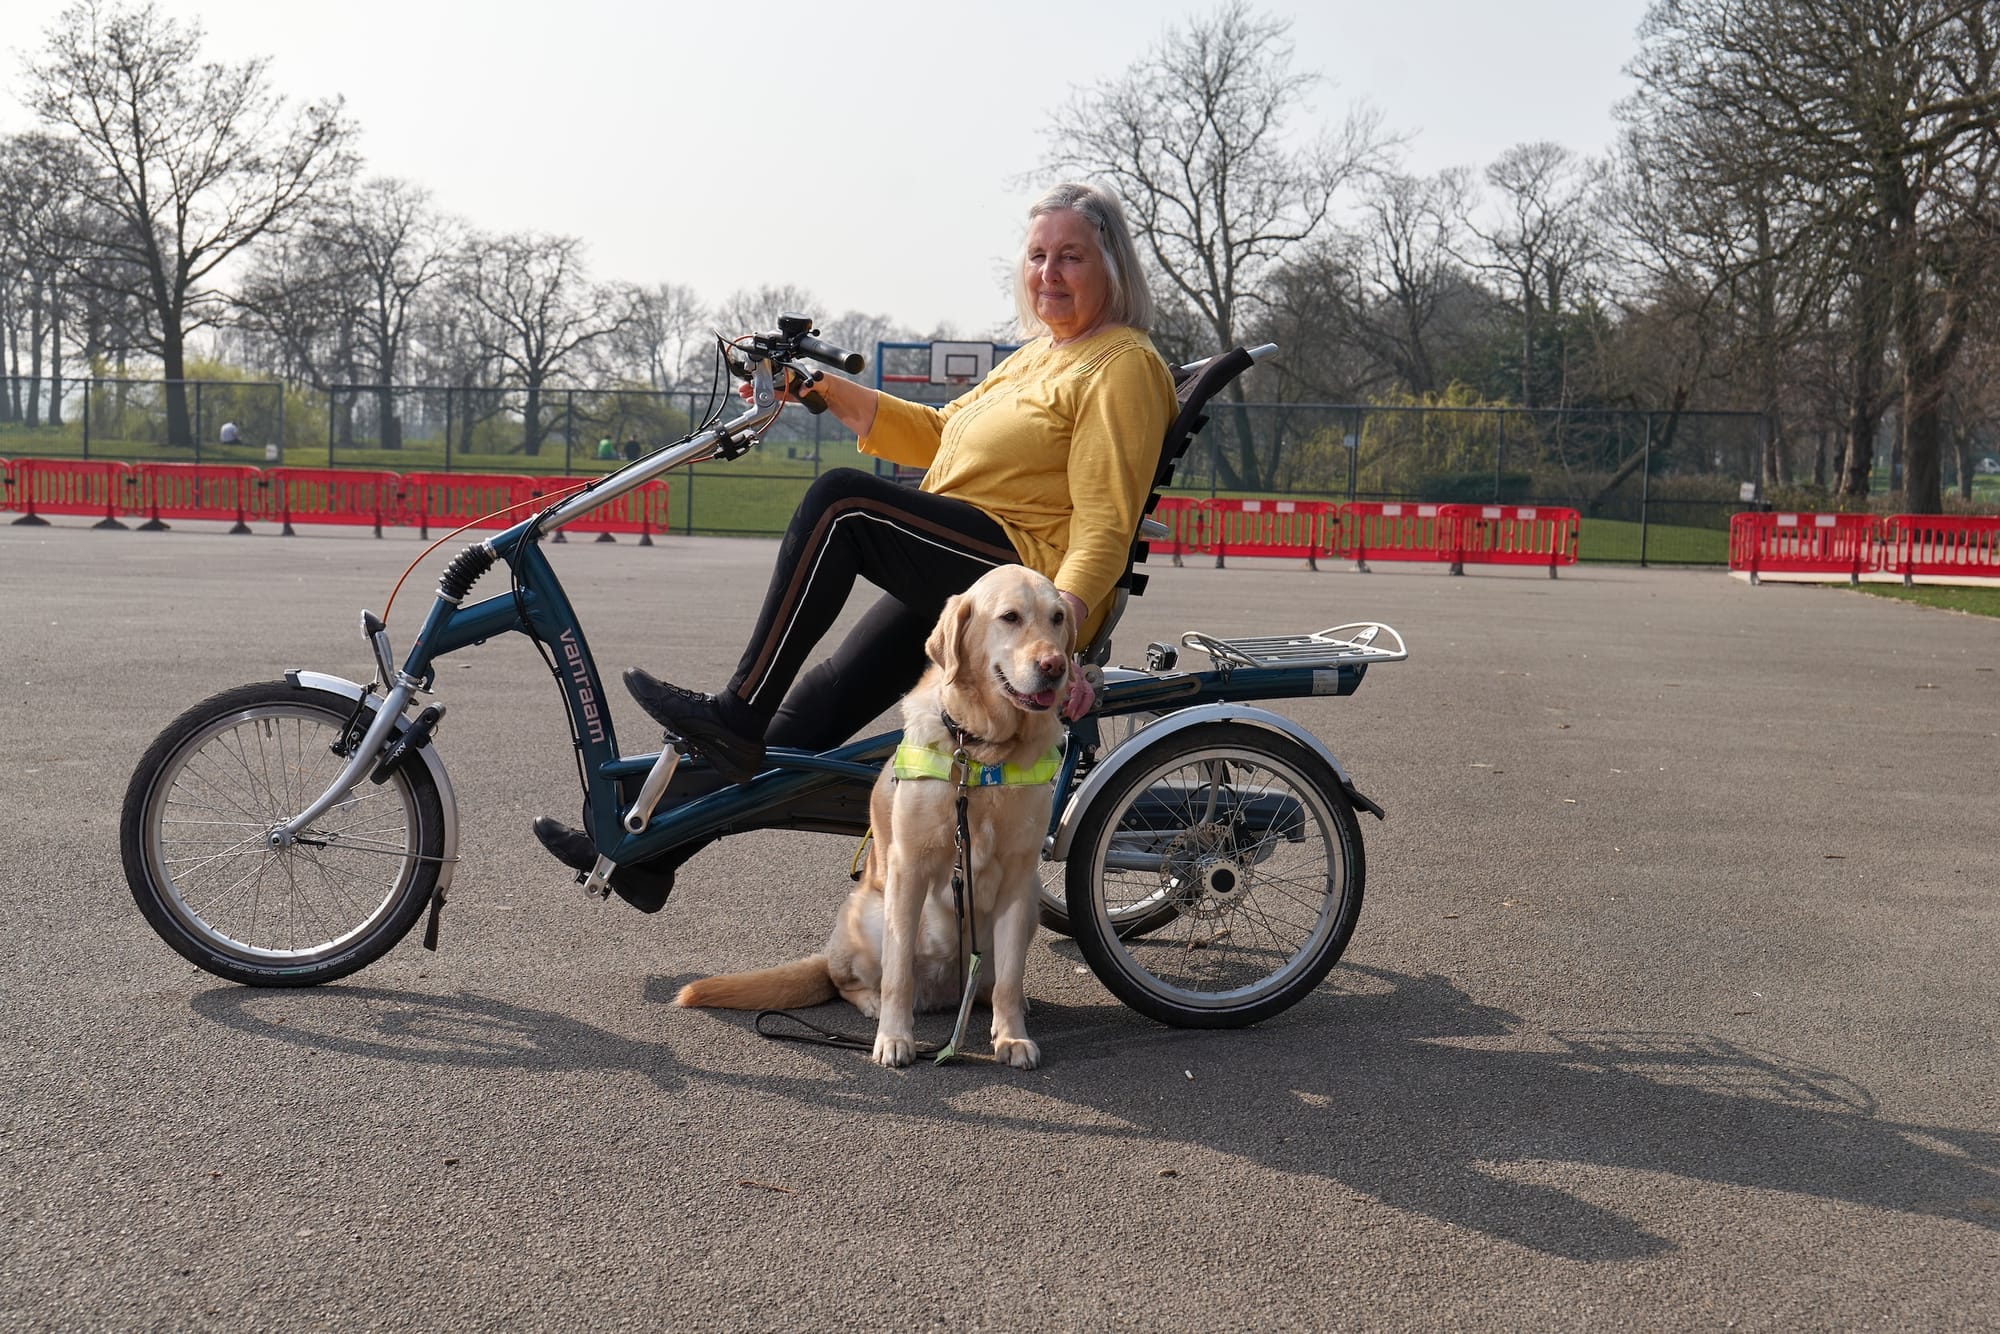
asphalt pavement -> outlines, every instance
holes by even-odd
[[[857,1055],[762,1040],[743,1017],[676,1010],[669,998],[690,977],[790,958],[818,947],[847,886],[848,842],[799,832],[741,835],[700,854],[661,914],[587,900],[528,833],[536,813],[574,814],[578,800],[557,687],[525,641],[507,638],[444,662],[439,744],[460,797],[464,854],[436,955],[410,940],[346,983],[297,992],[244,989],[196,971],[155,937],[133,906],[117,857],[121,795],[141,751],[179,710],[212,692],[302,666],[367,679],[357,612],[381,607],[419,543],[411,536],[100,532],[74,520],[0,532],[0,1127],[0,1327],[28,1329],[1260,1329],[2000,1329],[2000,624],[1829,588],[1741,584],[1716,571],[1577,567],[1553,582],[1534,570],[1161,565],[1119,632],[1120,661],[1184,630],[1264,634],[1381,618],[1405,633],[1410,661],[1374,668],[1358,695],[1280,705],[1319,734],[1389,819],[1366,821],[1368,896],[1347,957],[1316,995],[1263,1026],[1228,1033],[1166,1030],[1117,1003],[1061,937],[1037,937],[1027,979],[1044,1066],[877,1069]],[[556,557],[605,672],[636,662],[686,685],[718,685],[746,635],[776,544],[670,537],[652,546],[571,542]],[[391,622],[406,644],[450,545],[410,575]],[[622,696],[612,711],[628,739],[648,729]]]

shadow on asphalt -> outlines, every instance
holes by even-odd
[[[1031,1077],[978,1061],[891,1074],[855,1053],[786,1043],[778,1072],[754,1075],[689,1067],[668,1044],[621,1038],[563,1015],[486,998],[326,986],[309,1030],[291,1006],[282,1025],[259,1016],[261,992],[231,986],[198,994],[192,1007],[206,1019],[267,1039],[393,1062],[535,1071],[632,1069],[669,1094],[693,1083],[734,1086],[847,1115],[870,1110],[1012,1130],[1189,1144],[1290,1173],[1316,1175],[1388,1204],[1568,1259],[1619,1260],[1666,1254],[1674,1244],[1609,1207],[1556,1185],[1577,1164],[1657,1173],[1963,1221],[2000,1231],[2000,1135],[1879,1120],[1872,1095],[1843,1077],[1702,1033],[1524,1031],[1513,1014],[1480,1004],[1446,979],[1343,965],[1328,988],[1281,1018],[1249,1031],[1167,1031],[1122,1008],[1036,1005],[1030,1024],[1048,1063]],[[965,1109],[954,1101],[1000,1081],[1092,1113],[1076,1116]],[[832,1004],[809,1013],[826,1026],[859,1035],[873,1030],[850,1008]],[[757,1042],[748,1014],[712,1015]],[[646,999],[663,1004],[678,983],[652,978]],[[794,1060],[811,1067],[799,1075],[781,1073]]]

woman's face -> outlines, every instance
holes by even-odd
[[[1061,209],[1033,217],[1027,237],[1024,274],[1032,309],[1050,331],[1053,341],[1069,341],[1095,329],[1102,319],[1112,288],[1093,224],[1075,210]]]

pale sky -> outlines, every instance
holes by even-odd
[[[203,23],[213,59],[268,55],[277,86],[302,98],[344,95],[368,173],[401,176],[430,188],[439,207],[486,231],[535,230],[583,237],[594,277],[688,284],[709,301],[758,285],[796,284],[818,296],[822,318],[862,309],[924,330],[947,320],[962,333],[985,333],[1012,319],[1005,282],[1036,186],[1011,183],[1039,165],[1049,114],[1075,90],[1118,75],[1158,41],[1167,25],[1216,7],[1169,0],[1013,0],[981,6],[881,2],[767,7],[668,0],[572,0],[556,3],[348,0],[340,6],[273,4],[268,0],[156,0],[162,12]],[[1549,138],[1585,154],[1606,151],[1645,0],[1265,0],[1259,11],[1293,19],[1294,66],[1326,76],[1298,123],[1335,125],[1356,100],[1379,108],[1386,128],[1409,139],[1405,165],[1418,172],[1484,164],[1513,144]],[[0,130],[33,125],[17,96],[21,62],[64,6],[59,0],[10,0],[0,69]]]

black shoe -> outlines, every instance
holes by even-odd
[[[681,846],[650,860],[618,867],[611,876],[610,887],[626,902],[641,912],[656,913],[663,907],[673,887],[678,866],[694,854],[707,840]],[[598,852],[587,834],[549,817],[540,817],[533,822],[533,832],[544,848],[564,864],[587,875],[596,865]]]
[[[760,735],[753,735],[745,723],[725,717],[726,704],[714,696],[661,682],[640,668],[626,670],[623,681],[635,700],[659,724],[700,751],[723,777],[737,784],[748,780],[765,767],[765,743]]]

